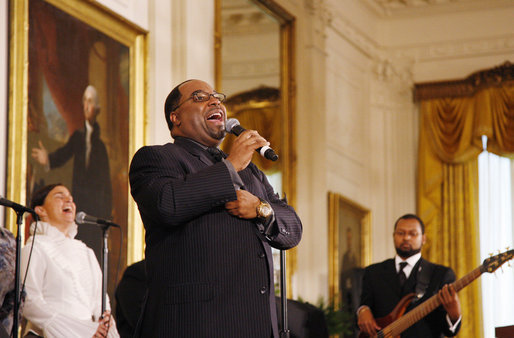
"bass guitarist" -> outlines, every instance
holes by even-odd
[[[421,258],[421,249],[426,240],[424,224],[420,218],[413,214],[407,214],[402,216],[396,221],[393,235],[394,243],[397,254],[394,258],[367,267],[364,274],[362,287],[361,304],[357,311],[358,323],[362,336],[375,336],[379,330],[402,315],[437,293],[442,305],[414,324],[401,335],[401,337],[432,337],[455,336],[459,331],[461,324],[461,311],[459,299],[454,287],[447,285],[455,281],[455,273],[451,268],[429,262]],[[395,306],[401,301],[403,297],[413,292],[419,297],[403,306]]]

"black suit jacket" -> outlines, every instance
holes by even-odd
[[[116,306],[114,314],[116,321],[117,330],[121,338],[133,338],[146,292],[146,282],[145,261],[142,260],[127,267],[115,291]]]
[[[137,203],[146,231],[146,264],[148,283],[148,296],[142,318],[140,334],[144,337],[263,337],[277,336],[277,321],[275,305],[271,246],[282,249],[294,247],[300,241],[302,229],[301,223],[294,210],[274,193],[264,174],[252,164],[238,173],[244,183],[245,189],[270,203],[275,213],[276,221],[269,239],[265,238],[256,227],[255,220],[240,219],[229,214],[224,207],[225,202],[238,199],[226,163],[213,163],[206,151],[186,138],[177,138],[174,144],[141,148],[134,156],[130,170],[131,193]]]
[[[429,283],[422,298],[416,301],[407,308],[407,312],[437,293],[440,288],[444,285],[455,281],[455,274],[452,269],[444,266],[431,263],[421,258],[413,269],[402,290],[398,282],[394,259],[389,259],[383,262],[371,265],[365,269],[362,285],[361,304],[369,306],[372,311],[375,318],[380,318],[389,314],[403,297],[409,293],[415,292],[416,284],[422,273],[427,273],[429,277]],[[432,312],[412,326],[402,334],[402,337],[434,337],[453,336],[460,330],[460,323],[454,334],[449,330],[449,326],[446,319],[446,312],[441,305]]]
[[[100,126],[95,122],[91,136],[91,148],[89,158],[89,164],[86,168],[86,136],[85,127],[74,132],[70,137],[65,145],[52,152],[49,156],[50,168],[60,167],[73,157],[72,194],[78,210],[82,211],[100,218],[110,218],[112,206],[112,189],[110,175],[109,161],[106,148],[103,142],[100,138]]]

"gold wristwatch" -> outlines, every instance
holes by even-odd
[[[259,204],[256,208],[257,216],[259,218],[265,219],[272,215],[273,211],[269,203],[261,199]]]

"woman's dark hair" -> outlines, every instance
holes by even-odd
[[[45,200],[47,196],[55,187],[60,186],[64,186],[64,185],[60,183],[57,183],[53,184],[47,185],[39,189],[33,193],[30,205],[30,208],[34,209],[36,206],[40,206],[43,205]]]

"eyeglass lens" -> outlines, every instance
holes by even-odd
[[[193,99],[197,102],[201,102],[209,100],[211,96],[217,99],[221,102],[225,102],[224,101],[226,98],[225,94],[221,93],[217,93],[217,92],[210,94],[206,92],[202,91],[198,91],[198,92],[193,93]]]
[[[393,233],[400,237],[410,236],[411,237],[416,237],[420,234],[417,232],[411,231],[409,232],[397,231]]]

